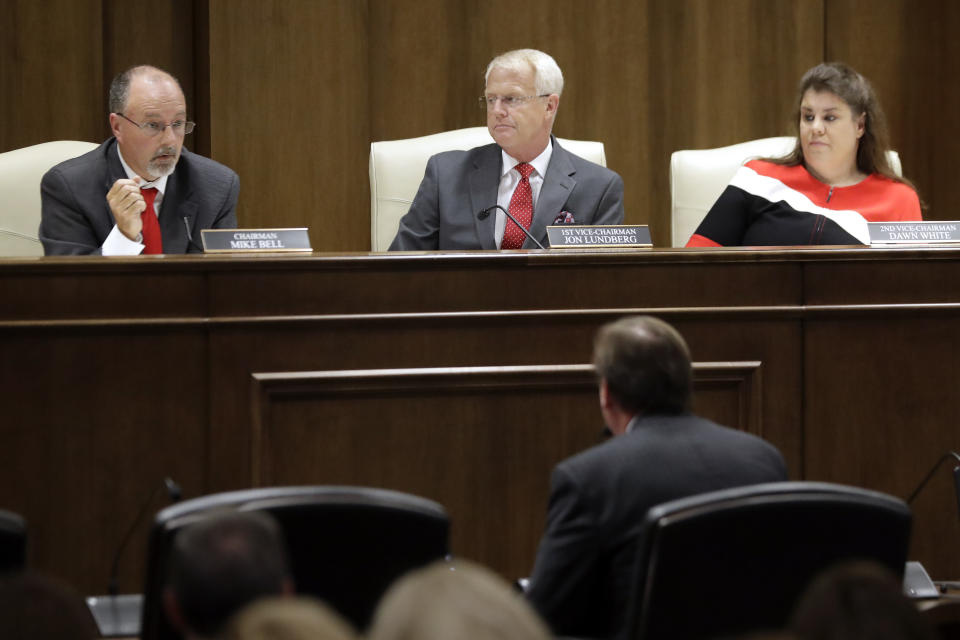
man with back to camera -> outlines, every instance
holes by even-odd
[[[120,74],[110,83],[109,119],[113,136],[92,152],[56,165],[45,174],[41,183],[42,214],[39,235],[46,255],[79,255],[83,254],[126,255],[200,252],[200,230],[237,227],[235,210],[239,188],[239,177],[227,167],[182,148],[185,136],[196,126],[187,120],[186,99],[176,78],[153,66],[136,66]]]
[[[644,516],[650,507],[678,498],[726,488],[788,479],[784,461],[777,448],[753,435],[715,424],[690,413],[692,370],[688,347],[678,332],[667,323],[649,316],[634,316],[605,325],[599,330],[594,343],[594,363],[599,382],[600,409],[613,438],[557,464],[552,475],[546,530],[541,540],[526,596],[558,636],[611,637],[623,626],[633,577],[635,553]]]
[[[551,133],[563,87],[563,76],[552,56],[531,48],[507,52],[493,59],[487,67],[485,93],[480,99],[487,113],[487,127],[496,143],[463,151],[449,151],[430,157],[419,190],[408,212],[404,215],[389,250],[521,249],[537,247],[500,209],[485,216],[477,214],[498,204],[508,211],[543,244],[546,240],[546,226],[556,224],[614,225],[623,223],[623,182],[618,174],[564,150]]]
[[[294,590],[282,531],[274,518],[265,512],[243,512],[224,510],[184,527],[174,538],[170,573],[163,594],[164,608],[170,624],[188,639],[214,637],[231,617],[249,603],[266,596],[291,595]]]

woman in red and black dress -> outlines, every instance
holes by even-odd
[[[800,82],[797,115],[797,145],[786,157],[751,160],[741,167],[687,243],[688,247],[782,245],[836,245],[869,244],[868,222],[917,221],[922,220],[920,199],[912,184],[894,173],[886,157],[889,146],[885,117],[871,86],[864,77],[843,63],[826,63],[810,69]]]

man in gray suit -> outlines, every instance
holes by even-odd
[[[46,255],[100,254],[105,255],[136,255],[142,253],[182,253],[202,251],[198,232],[208,228],[235,228],[239,179],[231,169],[182,148],[184,137],[194,129],[194,123],[187,120],[186,102],[178,81],[169,74],[152,66],[137,66],[118,75],[111,84],[109,118],[113,136],[92,152],[59,164],[45,174],[41,183],[42,214],[39,235]]]
[[[724,488],[787,480],[785,463],[777,448],[751,434],[724,427],[690,413],[692,370],[688,348],[679,333],[666,323],[653,317],[628,317],[600,328],[594,346],[594,363],[598,377],[601,413],[614,438],[561,462],[553,471],[546,529],[540,544],[526,596],[558,636],[611,637],[620,631],[624,622],[634,573],[634,560],[643,518],[651,507],[674,499]]]
[[[538,50],[524,49],[504,53],[489,63],[486,73],[486,88],[481,100],[486,109],[488,129],[496,143],[468,150],[440,153],[430,158],[420,188],[408,212],[403,217],[389,250],[506,249],[537,247],[500,209],[490,209],[498,204],[509,211],[541,244],[546,242],[546,226],[554,224],[623,224],[623,184],[619,175],[564,150],[551,134],[563,86],[563,75],[552,57]]]

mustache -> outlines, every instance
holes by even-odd
[[[157,159],[158,157],[166,155],[175,156],[177,152],[176,147],[172,146],[162,147],[158,149],[152,159]]]

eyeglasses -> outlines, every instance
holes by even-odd
[[[499,96],[495,95],[487,96],[480,96],[479,101],[480,108],[489,109],[495,108],[497,101],[501,101],[504,106],[509,109],[521,106],[531,100],[539,98],[549,97],[550,94],[543,94],[541,95],[519,96]]]
[[[194,129],[197,124],[191,121],[177,120],[166,124],[154,121],[149,121],[141,124],[134,121],[121,113],[116,114],[138,127],[142,131],[149,137],[154,137],[162,133],[169,126],[175,135],[183,135],[190,134]]]

